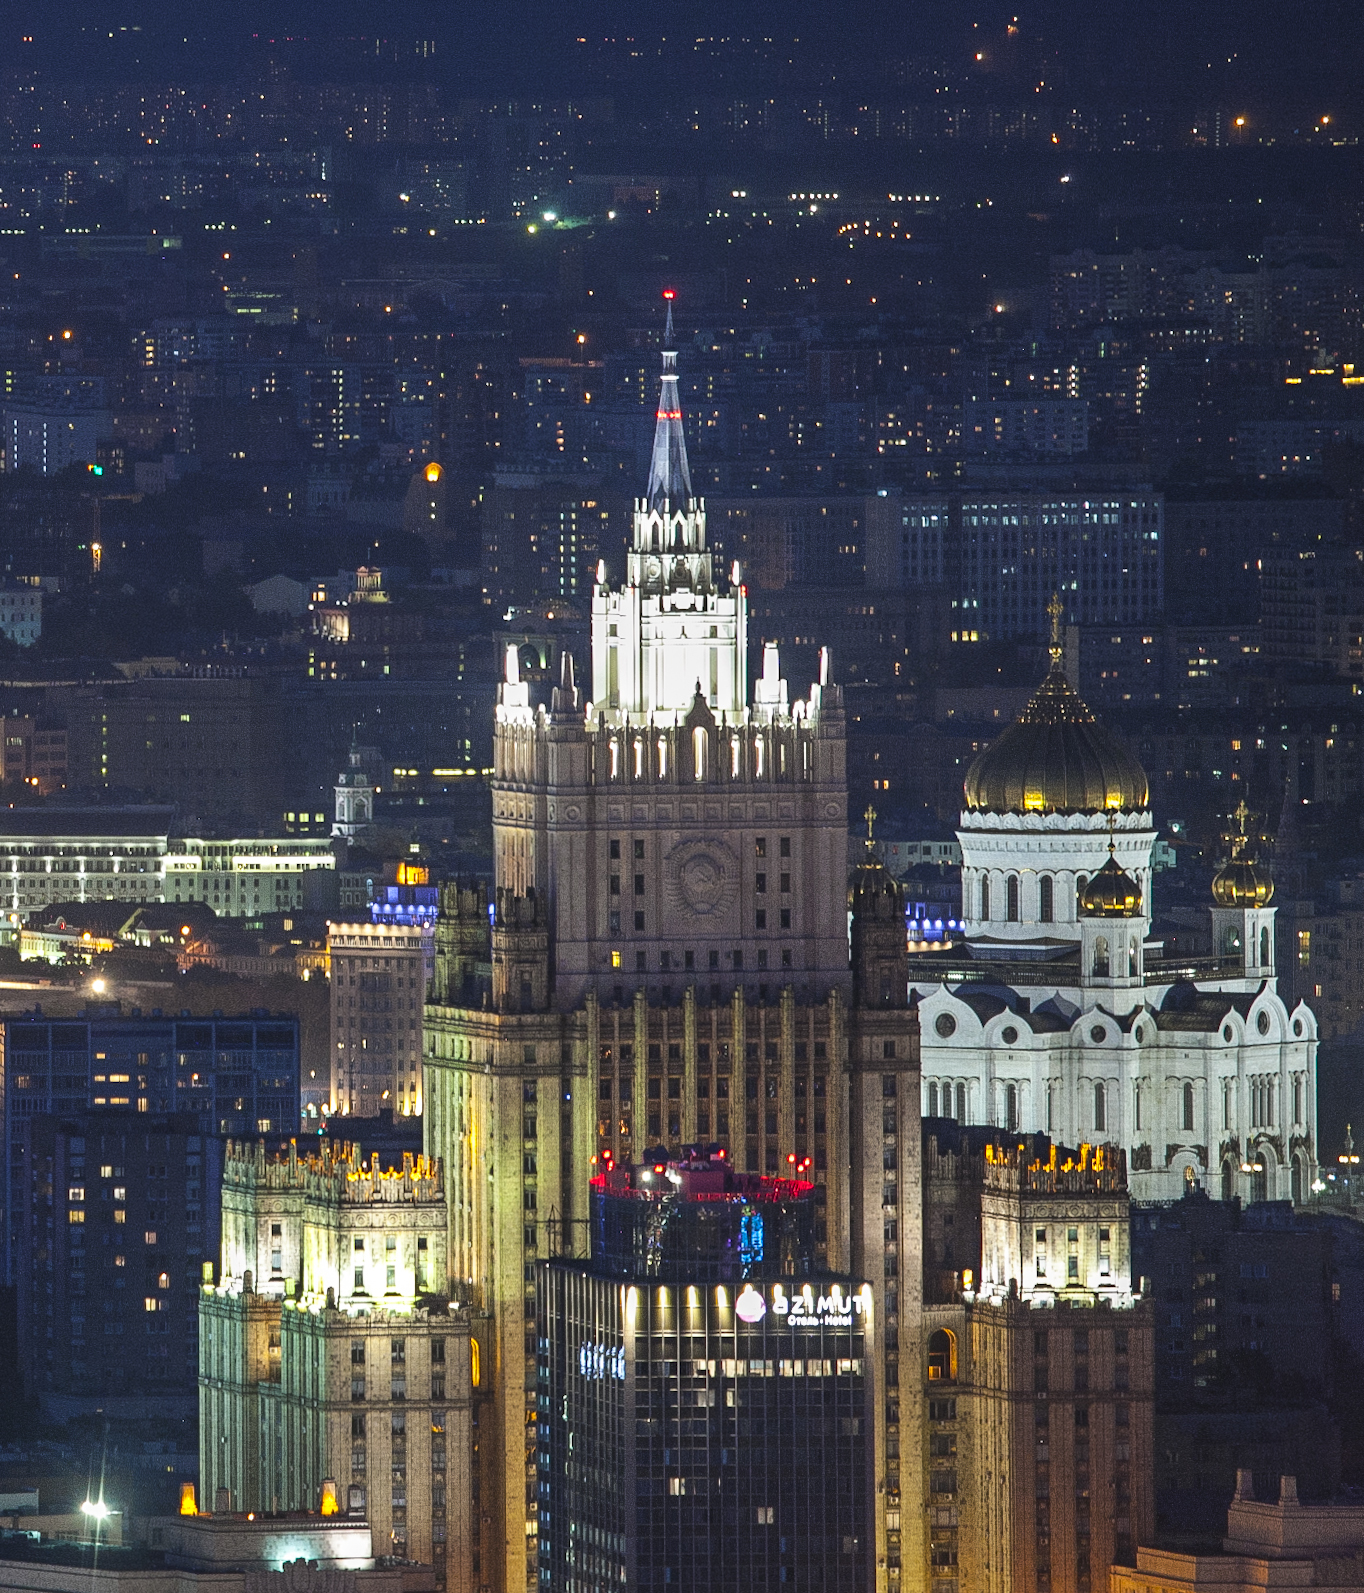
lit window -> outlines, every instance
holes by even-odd
[[[126,1186],[115,1186],[113,1190],[113,1199],[117,1202],[122,1201],[126,1201]]]
[[[144,1234],[144,1241],[147,1246],[155,1246],[157,1242],[157,1233],[153,1230],[147,1230]]]
[[[158,1288],[164,1290],[170,1287],[169,1273],[161,1272],[158,1277]]]
[[[160,1301],[155,1297],[144,1297],[144,1310],[149,1313],[154,1312],[160,1309]]]
[[[116,1225],[122,1225],[126,1223],[126,1212],[122,1209],[115,1209],[113,1216],[113,1220]]]
[[[85,1220],[85,1213],[83,1209],[70,1209],[68,1212],[68,1219],[70,1224],[83,1224]]]
[[[68,1191],[68,1199],[72,1202],[83,1202],[85,1197],[85,1192],[83,1186],[71,1186]]]

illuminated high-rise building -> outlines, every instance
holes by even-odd
[[[705,502],[692,491],[677,392],[676,349],[669,312],[653,452],[646,492],[635,502],[632,545],[622,580],[600,568],[592,596],[591,692],[578,686],[570,656],[548,706],[534,706],[510,652],[496,710],[493,791],[495,896],[446,887],[425,1029],[424,1118],[428,1151],[447,1165],[451,1285],[491,1310],[495,1332],[492,1446],[500,1467],[501,1564],[486,1580],[501,1593],[520,1593],[538,1584],[536,1262],[553,1255],[586,1257],[589,1181],[602,1158],[637,1162],[646,1147],[717,1143],[740,1173],[771,1175],[808,1160],[814,1203],[814,1265],[870,1281],[878,1311],[865,1388],[872,1425],[876,1542],[866,1556],[880,1590],[900,1586],[884,1540],[885,1511],[900,1499],[902,1459],[919,1451],[879,1419],[898,1374],[902,1333],[916,1336],[919,1089],[916,1018],[909,1008],[901,888],[870,860],[856,875],[849,960],[844,705],[826,656],[804,699],[791,700],[775,646],[763,648],[761,679],[748,683],[747,597],[740,569],[718,570],[707,544]]]

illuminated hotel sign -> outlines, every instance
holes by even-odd
[[[870,1307],[871,1297],[868,1285],[855,1293],[846,1292],[839,1283],[818,1291],[809,1282],[787,1293],[787,1286],[777,1282],[768,1287],[766,1299],[751,1283],[745,1285],[735,1302],[735,1312],[741,1321],[753,1325],[762,1320],[768,1310],[786,1326],[797,1328],[823,1327],[844,1328],[853,1326],[854,1317],[863,1315]]]

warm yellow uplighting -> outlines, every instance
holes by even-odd
[[[190,1481],[182,1484],[180,1494],[179,1514],[183,1516],[192,1516],[197,1515],[196,1491],[194,1482]]]
[[[336,1482],[332,1479],[324,1479],[321,1490],[320,1514],[324,1517],[336,1516],[339,1512]]]
[[[424,474],[426,482],[434,484],[439,481],[443,473],[442,468],[439,463],[433,462],[426,466]]]

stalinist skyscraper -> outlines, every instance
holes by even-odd
[[[772,644],[750,692],[746,594],[740,569],[717,570],[687,464],[669,306],[653,455],[622,580],[602,568],[592,596],[591,693],[579,686],[569,657],[549,707],[533,707],[510,653],[496,711],[493,789],[495,903],[453,886],[444,891],[425,1037],[425,1118],[428,1149],[447,1166],[452,1286],[491,1311],[494,1338],[480,1358],[494,1391],[494,1427],[480,1438],[498,1474],[482,1500],[481,1580],[499,1593],[525,1593],[537,1583],[537,1428],[554,1414],[536,1406],[535,1261],[555,1252],[585,1253],[589,1178],[599,1157],[638,1161],[649,1147],[719,1143],[738,1168],[770,1173],[806,1165],[817,1186],[819,1256],[828,1267],[874,1280],[877,1318],[867,1406],[877,1410],[878,1587],[899,1588],[884,1522],[920,1466],[921,1438],[899,1428],[900,1324],[917,1329],[919,1287],[919,1074],[916,1018],[908,1009],[903,902],[897,885],[870,859],[854,878],[850,958],[844,704],[825,657],[805,697],[792,702]],[[491,989],[480,986],[476,966],[491,961]]]

